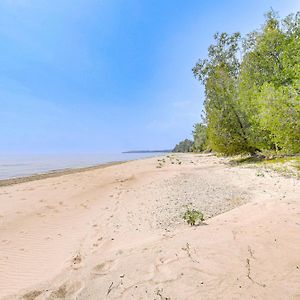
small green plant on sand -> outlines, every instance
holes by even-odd
[[[264,171],[258,170],[256,172],[256,176],[259,177],[265,177],[264,173],[262,172]]]
[[[189,225],[193,226],[198,225],[205,220],[204,219],[203,213],[198,210],[192,209],[187,209],[183,216],[183,218]]]

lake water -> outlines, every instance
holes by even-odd
[[[53,155],[55,154],[47,155],[0,155],[0,180],[5,179],[22,177],[35,174],[44,173],[71,168],[79,168],[92,166],[111,162],[124,161],[150,157],[161,155],[163,153],[117,153],[115,154],[76,154]]]

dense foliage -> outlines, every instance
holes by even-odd
[[[266,15],[266,20],[260,30],[252,32],[242,39],[239,33],[230,34],[224,33],[214,35],[215,43],[208,48],[208,58],[197,61],[192,73],[205,85],[205,103],[204,101],[206,126],[197,124],[194,131],[195,147],[201,149],[204,144],[212,150],[226,154],[251,153],[273,150],[282,153],[300,153],[300,13],[290,15],[281,21],[274,12],[270,11]],[[205,128],[205,140],[203,144],[203,132],[201,128]]]
[[[194,141],[194,143],[192,149],[195,152],[200,152],[204,150],[205,150],[206,144],[206,127],[204,124],[198,123],[194,125],[193,135]]]
[[[192,151],[193,143],[194,145],[193,141],[186,139],[185,140],[180,142],[180,143],[176,145],[172,152],[190,152]]]

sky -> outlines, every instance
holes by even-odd
[[[0,153],[102,153],[117,152],[135,149],[170,149],[181,140],[192,137],[193,124],[200,122],[204,99],[203,88],[190,71],[198,59],[205,57],[214,33],[225,31],[231,33],[238,31],[244,34],[260,27],[264,20],[264,13],[272,7],[282,17],[300,10],[300,0],[253,0],[249,1],[233,0],[223,1],[177,0],[0,0]]]

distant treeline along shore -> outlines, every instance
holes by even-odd
[[[122,152],[122,153],[126,153],[124,154],[129,153],[168,153],[173,151],[170,149],[168,150],[134,150]]]

